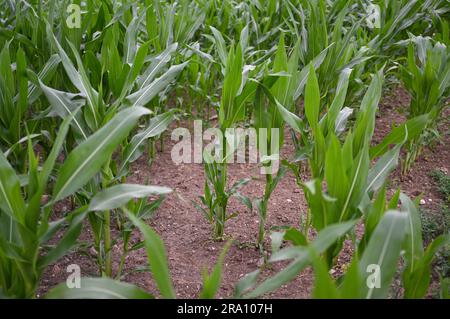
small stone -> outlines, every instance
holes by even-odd
[[[293,201],[291,199],[287,199],[287,202],[290,203]]]
[[[425,205],[426,203],[427,202],[423,199],[420,200],[420,205]]]
[[[257,266],[260,267],[264,264],[264,258],[260,258],[257,263]]]
[[[431,202],[432,202],[432,198],[429,198],[428,201]]]

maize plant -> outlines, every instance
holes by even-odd
[[[224,76],[220,106],[218,112],[219,126],[220,136],[216,137],[217,143],[214,149],[214,156],[204,151],[205,171],[205,192],[204,196],[200,197],[204,205],[208,207],[208,212],[199,207],[200,209],[214,225],[214,238],[218,239],[222,239],[224,235],[224,229],[226,220],[234,216],[227,214],[227,206],[229,198],[237,193],[238,189],[249,180],[240,180],[227,191],[227,164],[230,156],[234,156],[234,152],[237,144],[234,136],[227,138],[227,129],[232,127],[245,118],[245,105],[254,92],[256,84],[247,80],[248,73],[245,69],[242,48],[240,42],[236,46],[231,45],[229,52],[225,52],[225,40],[218,30],[212,28],[218,48],[218,52],[225,64],[221,68]]]
[[[361,213],[359,208],[362,203],[367,202],[367,198],[383,184],[389,173],[395,166],[398,159],[401,144],[384,154],[371,169],[369,151],[375,123],[375,114],[381,94],[382,80],[382,70],[375,74],[361,104],[353,130],[348,131],[343,144],[339,140],[336,136],[336,131],[343,131],[337,117],[342,102],[345,97],[345,89],[342,96],[337,98],[324,118],[322,128],[318,119],[319,102],[318,85],[312,67],[311,69],[305,93],[305,113],[315,139],[310,162],[312,172],[315,179],[301,184],[309,205],[309,209],[305,232],[307,238],[309,222],[317,230],[321,230],[327,226],[360,217]],[[338,241],[325,252],[325,258],[329,266],[333,264],[333,259],[341,249],[342,241]],[[285,112],[285,117],[292,123],[294,128],[298,128],[300,119],[291,113]],[[324,131],[328,133],[325,141]],[[326,186],[325,191],[323,187],[324,182]],[[345,73],[343,78],[345,82]]]

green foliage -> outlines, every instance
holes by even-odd
[[[229,212],[228,202],[233,195],[251,211],[256,208],[259,219],[257,244],[269,263],[288,261],[288,266],[273,276],[260,281],[261,269],[250,273],[235,285],[234,297],[259,297],[293,280],[305,268],[312,265],[315,275],[313,298],[388,298],[394,276],[399,276],[404,298],[421,298],[427,295],[431,279],[440,271],[442,292],[448,285],[448,209],[443,206],[443,214],[420,213],[415,203],[397,190],[389,200],[388,178],[401,159],[404,172],[410,168],[426,143],[438,136],[437,127],[448,104],[450,82],[448,0],[415,1],[275,0],[213,1],[74,1],[81,6],[80,27],[70,27],[69,0],[44,2],[0,1],[0,295],[15,298],[33,298],[44,270],[73,249],[84,224],[91,226],[92,240],[84,244],[95,251],[99,277],[82,279],[82,289],[70,290],[62,284],[48,294],[48,298],[150,298],[154,296],[121,281],[128,253],[145,247],[153,278],[162,298],[176,297],[162,240],[145,221],[154,215],[171,189],[158,185],[139,185],[126,182],[133,170],[133,163],[145,156],[154,161],[157,141],[164,147],[164,133],[175,120],[203,119],[223,133],[213,154],[203,153],[205,176],[204,193],[195,205],[214,227],[214,238],[224,239],[227,219],[238,218],[239,212]],[[239,192],[251,180],[247,177],[229,186],[228,162],[242,136],[226,136],[226,128],[249,127],[268,130],[267,136],[257,135],[260,154],[278,143],[282,148],[288,130],[296,149],[294,158],[282,158],[282,153],[260,156],[261,168],[268,168],[276,158],[284,164],[275,172],[266,175],[264,193],[251,200]],[[299,228],[291,226],[271,234],[272,253],[263,252],[270,198],[289,170],[294,174],[298,187],[302,189],[308,209]],[[375,123],[384,82],[397,77],[412,96],[406,122],[395,124],[382,139],[374,139]],[[219,290],[227,244],[211,272],[204,271],[201,298],[214,298]],[[353,246],[352,261],[341,278],[333,278],[329,272],[335,265],[346,240]],[[449,177],[442,172],[431,173],[447,203],[449,198]],[[381,289],[367,286],[369,265],[379,265]],[[115,243],[122,245],[118,269],[114,273],[112,248]],[[57,205],[61,200],[70,204],[70,211],[61,216]],[[144,241],[131,245],[131,233],[141,231]],[[361,234],[356,225],[365,226]]]
[[[408,143],[408,153],[405,160],[404,167],[404,171],[408,170],[417,157],[420,153],[421,149],[427,130],[432,130],[436,128],[441,113],[446,106],[450,90],[450,49],[444,44],[439,42],[433,43],[431,39],[426,37],[418,36],[412,38],[409,44],[408,49],[407,65],[401,68],[400,76],[406,89],[410,92],[412,98],[410,103],[408,116],[410,119],[427,114],[428,116],[428,122],[419,136],[415,138]]]

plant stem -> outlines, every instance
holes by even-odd
[[[217,209],[217,213],[215,225],[215,229],[214,231],[216,240],[220,240],[223,239],[224,229],[224,211],[222,206],[218,206]]]
[[[219,205],[217,213],[216,228],[216,239],[223,239],[225,222],[226,221],[226,217],[227,199],[223,197]],[[223,161],[223,162],[219,164],[220,170],[220,175],[221,183],[223,188],[222,190],[223,196],[225,196],[227,181],[227,165],[226,161]],[[224,150],[224,154],[226,154],[225,152]],[[225,146],[224,149],[225,151]]]
[[[160,140],[160,152],[163,153],[164,151],[164,133],[165,132],[161,133]]]
[[[120,277],[122,273],[125,262],[126,257],[128,254],[128,247],[129,237],[130,233],[128,232],[124,235],[123,250],[116,277],[116,280],[120,280]]]
[[[112,266],[111,245],[111,238],[110,223],[111,215],[110,217],[110,212],[108,209],[104,214],[105,221],[104,222],[104,238],[105,260],[105,275],[109,277],[113,276],[112,275]]]
[[[273,180],[271,174],[266,174],[266,182],[265,189],[261,205],[260,219],[258,236],[258,240],[257,244],[261,249],[264,240],[265,234],[265,223],[267,215],[267,209],[268,203],[271,193],[271,185]]]
[[[103,265],[103,253],[101,248],[101,244],[99,243],[100,244],[96,245],[97,255],[97,259],[99,270],[99,274],[103,276],[104,272]]]

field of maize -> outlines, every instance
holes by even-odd
[[[444,0],[83,0],[0,0],[0,298],[450,298],[450,133],[450,1]],[[250,146],[240,154],[242,161],[233,160],[241,144]]]

